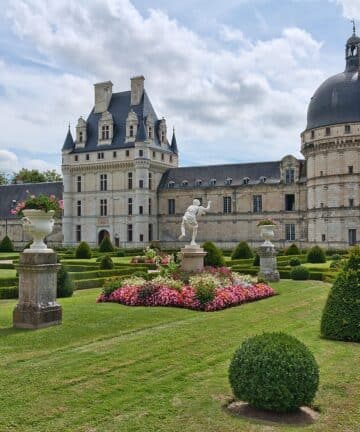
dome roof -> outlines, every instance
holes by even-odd
[[[306,129],[310,129],[335,124],[353,122],[360,122],[360,63],[359,59],[360,53],[360,38],[353,34],[348,40],[346,44],[346,66],[345,71],[329,78],[316,90],[309,104],[307,116],[307,125]]]

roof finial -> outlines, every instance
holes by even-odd
[[[356,31],[355,20],[354,19],[352,20],[351,21],[353,25],[353,36],[356,36]]]
[[[70,132],[70,122],[69,120],[68,129]]]

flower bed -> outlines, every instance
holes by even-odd
[[[191,276],[188,282],[184,284],[180,281],[172,278],[160,276],[151,281],[146,281],[140,278],[124,280],[116,290],[110,291],[105,289],[102,294],[98,297],[97,302],[113,302],[131,306],[164,306],[181,307],[195,310],[214,311],[275,295],[275,291],[269,286],[263,283],[259,283],[253,278],[233,273],[229,269],[223,268],[217,269],[207,268],[204,272]]]

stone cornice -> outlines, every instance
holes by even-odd
[[[352,148],[358,150],[360,146],[360,136],[358,135],[348,137],[342,137],[334,139],[334,138],[315,140],[309,143],[304,143],[301,148],[301,152],[308,157],[315,154],[330,151],[350,150]]]

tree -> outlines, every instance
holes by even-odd
[[[49,170],[42,172],[36,169],[31,169],[23,168],[18,172],[13,173],[12,183],[20,183],[18,182],[27,183],[33,183],[52,182],[61,181],[62,177],[54,170]]]
[[[0,185],[4,185],[9,183],[9,182],[8,178],[6,174],[2,172],[0,172]]]

